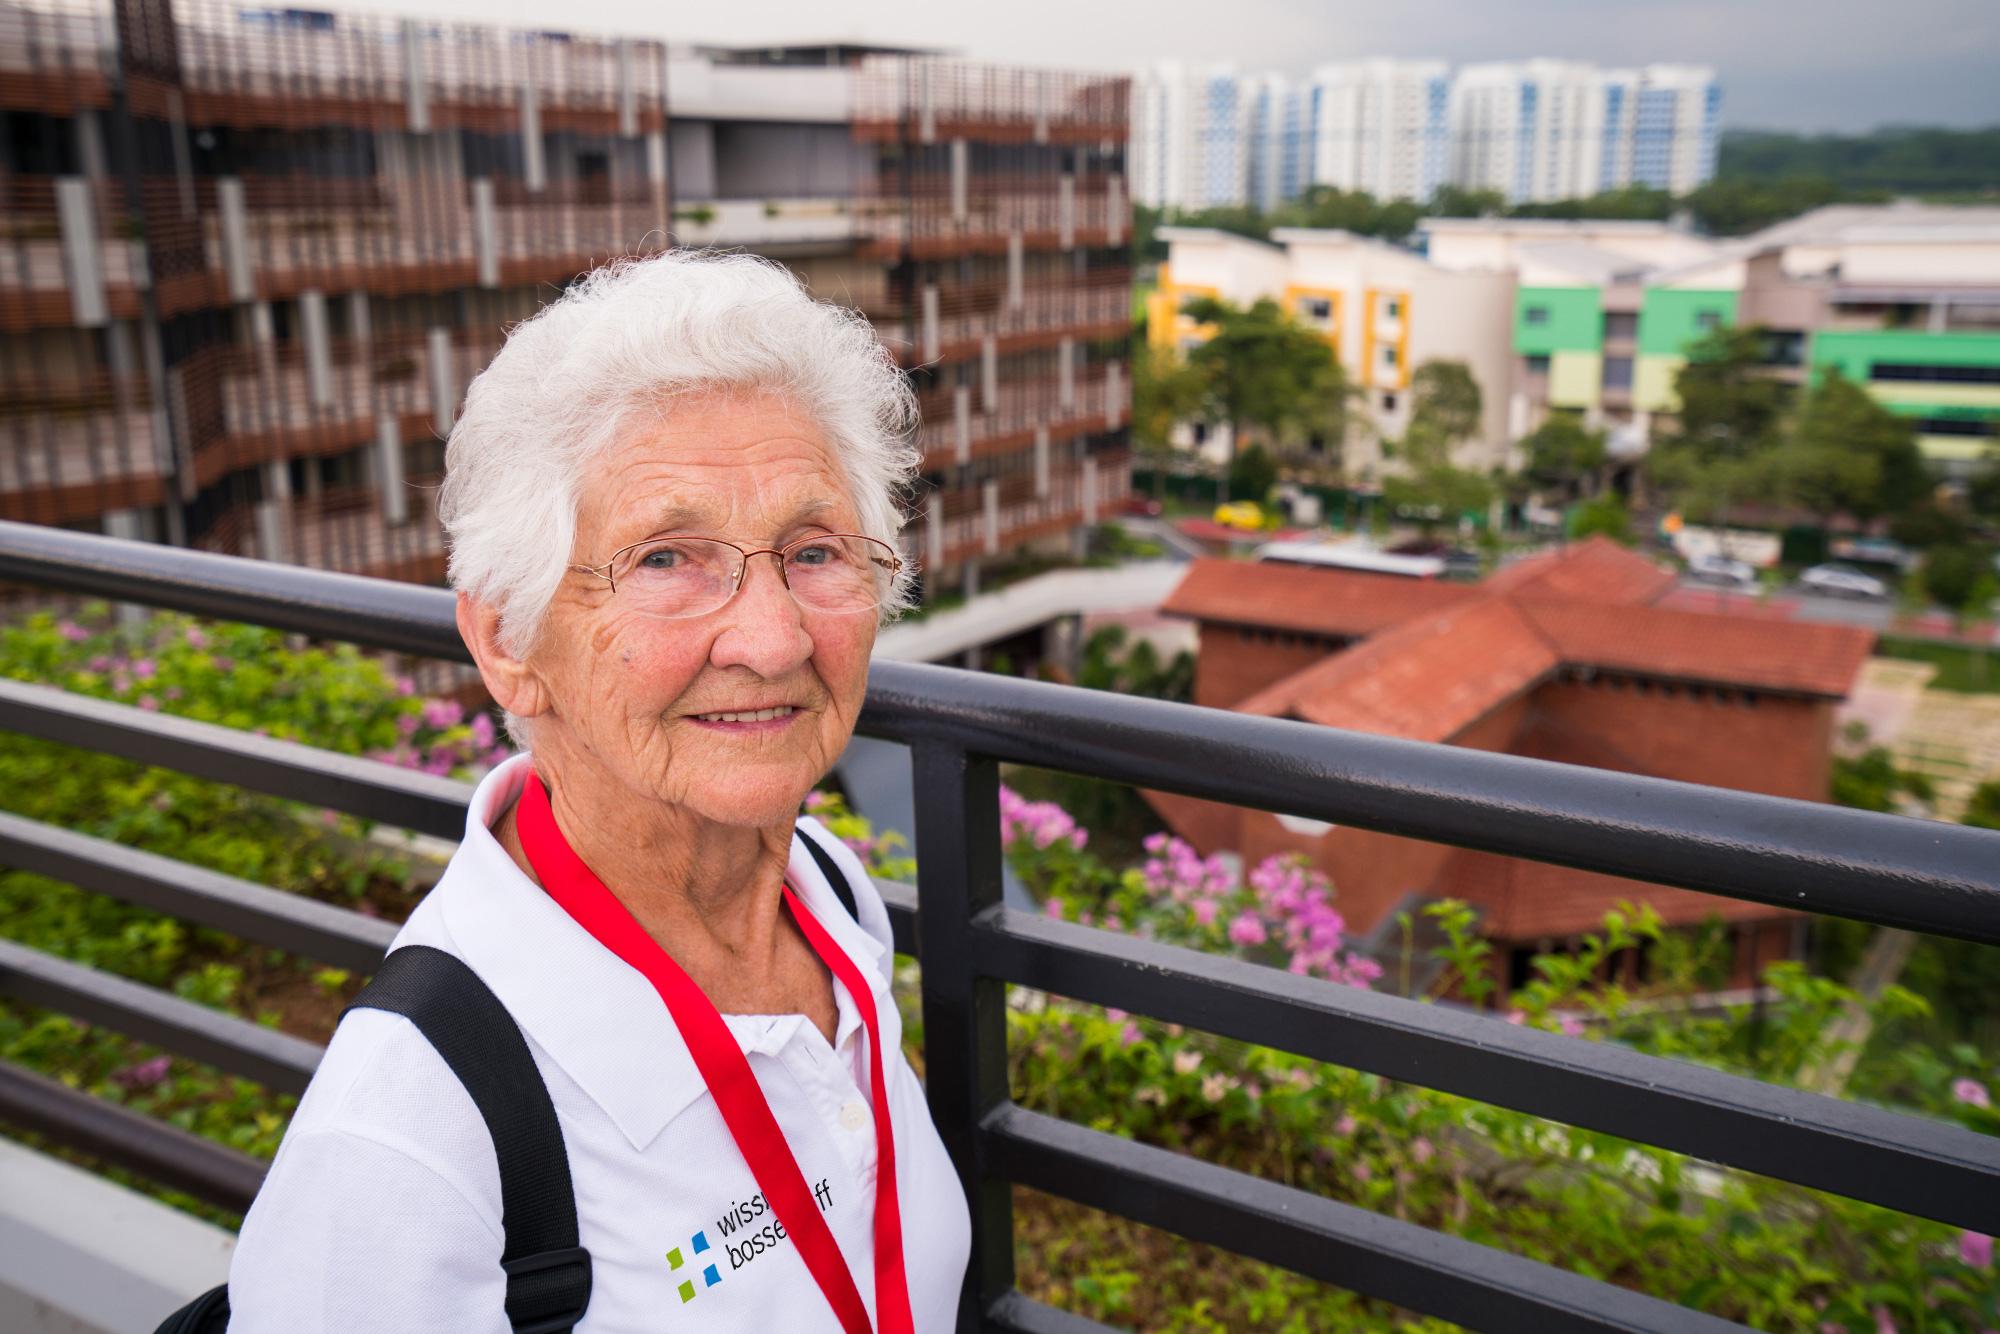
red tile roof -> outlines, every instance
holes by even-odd
[[[1544,677],[1559,664],[1559,658],[1512,599],[1481,597],[1417,615],[1276,683],[1235,706],[1238,711],[1296,718],[1329,726],[1429,741],[1445,741]]]
[[[1595,605],[1523,598],[1518,601],[1523,613],[1549,641],[1565,663],[1654,677],[1844,699],[1873,645],[1874,632],[1851,626],[1765,620],[1648,607]]]
[[[1477,597],[1477,587],[1396,576],[1276,562],[1249,562],[1209,558],[1193,562],[1186,577],[1161,607],[1162,612],[1197,620],[1348,637],[1371,635],[1413,615]]]
[[[1515,562],[1486,579],[1480,586],[1486,592],[1538,597],[1554,597],[1604,603],[1650,603],[1675,587],[1677,575],[1648,561],[1600,534],[1557,551]]]

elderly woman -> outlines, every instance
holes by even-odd
[[[601,270],[514,332],[470,392],[450,444],[442,501],[463,637],[524,750],[477,787],[460,850],[394,942],[452,956],[512,1016],[553,1106],[587,1265],[580,1333],[676,1329],[904,1334],[953,1328],[970,1243],[967,1204],[900,1046],[887,913],[853,855],[798,808],[844,748],[861,709],[875,628],[905,595],[897,496],[911,469],[912,395],[862,319],[810,299],[784,270],[754,258],[676,254]],[[444,1057],[423,1028],[388,1000],[344,1016],[245,1224],[230,1274],[231,1329],[259,1334],[483,1333],[571,1328],[565,1297],[541,1308],[517,1259],[527,1187],[502,1188],[508,1117],[542,1098],[519,1086],[477,1099],[460,1075],[498,1057]],[[558,1180],[561,1162],[516,1174]]]

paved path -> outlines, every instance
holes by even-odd
[[[1061,569],[1018,582],[994,593],[980,595],[963,606],[889,626],[878,637],[873,656],[895,661],[942,662],[957,660],[966,650],[1002,640],[1068,615],[1157,607],[1187,573],[1185,563],[1164,560],[1133,563],[1117,567]]]

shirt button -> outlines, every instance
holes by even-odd
[[[846,1130],[859,1132],[866,1125],[868,1118],[868,1111],[860,1101],[850,1101],[842,1109],[840,1115],[841,1124]]]

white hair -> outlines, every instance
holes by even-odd
[[[490,365],[474,379],[449,442],[438,510],[449,544],[452,586],[500,610],[502,643],[516,655],[530,650],[571,559],[580,496],[590,463],[621,446],[638,423],[668,416],[677,402],[740,394],[774,393],[818,425],[845,482],[863,534],[894,546],[903,521],[902,495],[921,457],[910,439],[918,413],[909,383],[860,314],[813,300],[789,269],[751,255],[672,251],[653,258],[621,261],[592,272],[538,314],[515,327]],[[912,573],[906,566],[885,600],[885,617],[906,604]]]

